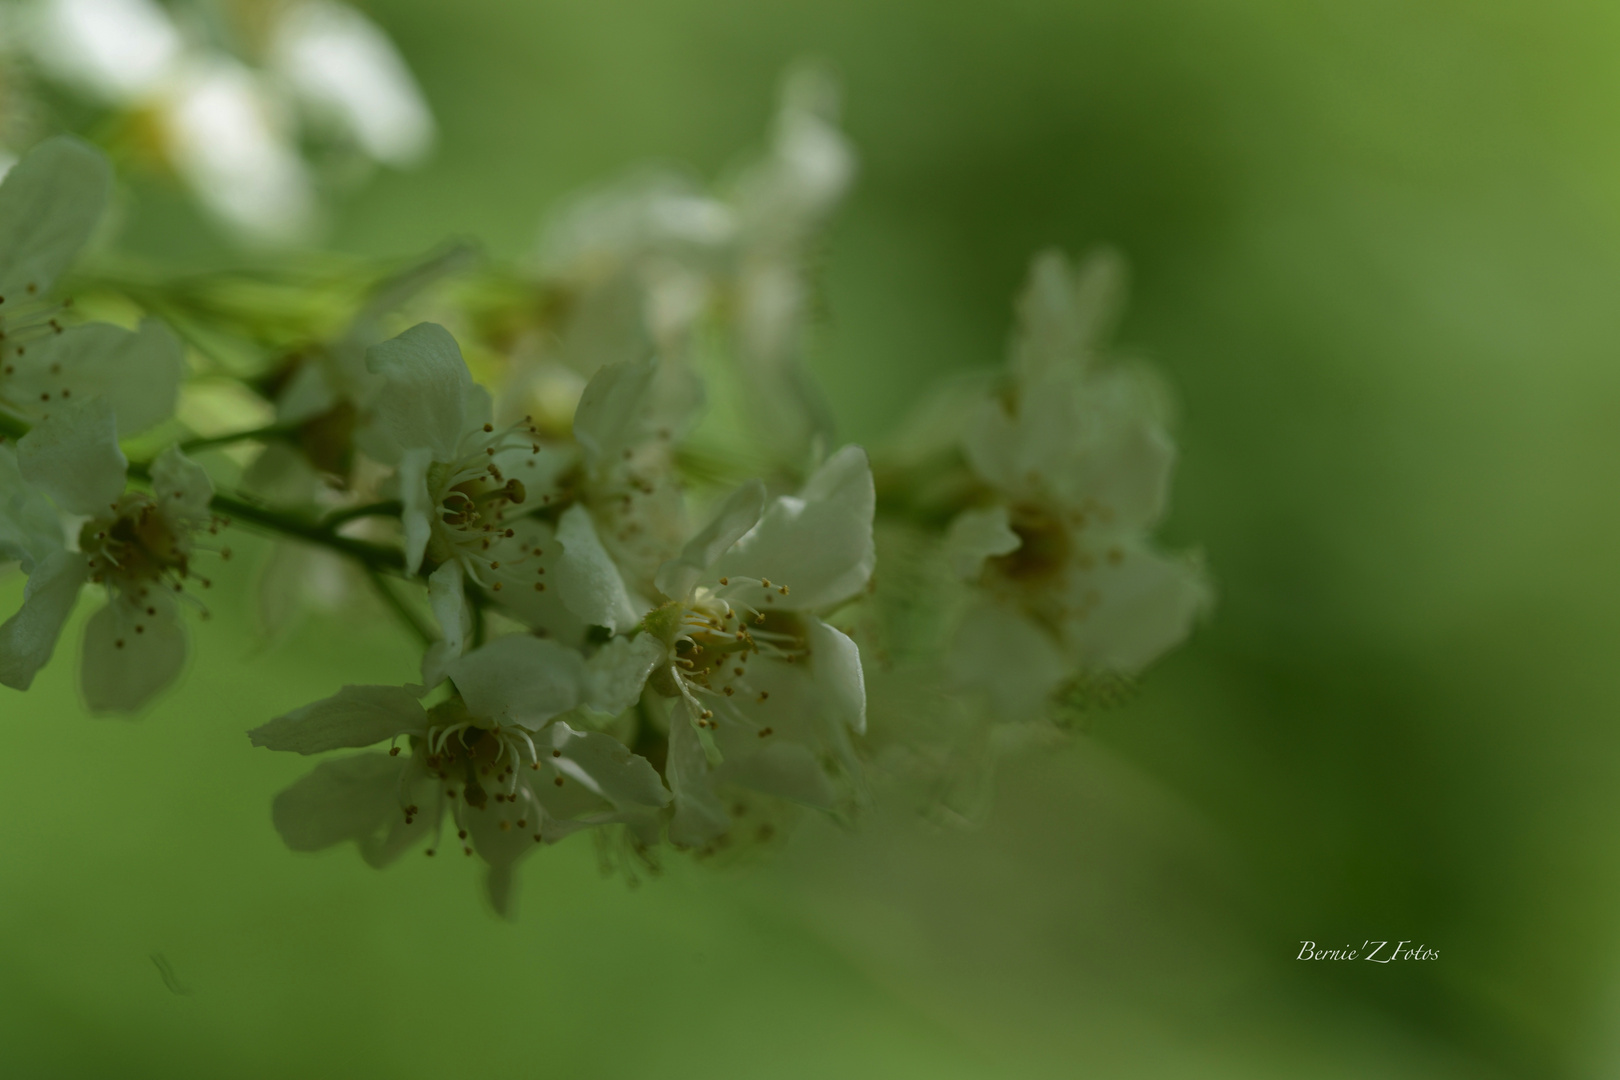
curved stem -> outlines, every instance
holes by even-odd
[[[183,452],[191,452],[250,440],[261,441],[297,434],[300,425],[279,424],[243,431],[208,437],[198,437],[182,441],[178,445]]]
[[[216,494],[211,501],[211,508],[221,515],[325,547],[356,559],[372,570],[389,570],[402,573],[405,569],[404,554],[396,548],[343,536],[332,532],[325,523],[318,523],[254,504],[229,495]]]
[[[332,512],[323,518],[320,523],[321,528],[334,533],[341,525],[360,518],[372,516],[382,516],[399,517],[403,511],[403,504],[398,500],[385,500],[347,508]]]
[[[383,574],[372,565],[366,564],[364,568],[368,579],[379,596],[390,610],[420,641],[423,646],[432,645],[438,638],[410,607],[396,594]]]

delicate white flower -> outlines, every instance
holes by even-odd
[[[958,683],[986,690],[1005,716],[1027,717],[1074,671],[1135,674],[1185,637],[1195,617],[1210,601],[1210,590],[1195,559],[1160,555],[1147,540],[1167,504],[1174,448],[1161,422],[1154,389],[1138,371],[1101,364],[1096,352],[1117,296],[1119,268],[1103,255],[1076,270],[1057,252],[1038,257],[1019,307],[1020,323],[1005,385],[980,403],[960,443],[970,466],[985,485],[984,503],[961,512],[946,536],[949,556],[958,574],[981,585],[981,600],[967,616],[953,651],[952,668]]]
[[[767,504],[763,486],[756,481],[741,486],[720,507],[713,518],[657,576],[657,586],[667,601],[644,618],[642,632],[663,646],[648,686],[672,702],[666,775],[676,798],[669,836],[677,844],[702,847],[728,831],[732,820],[716,789],[731,784],[830,811],[840,799],[827,768],[840,767],[853,779],[858,767],[848,735],[865,730],[865,695],[859,651],[852,640],[817,617],[863,592],[875,562],[872,531],[874,496],[869,466],[861,449],[847,446],[818,469],[798,496],[784,496]]]
[[[7,524],[0,536],[0,555],[18,560],[29,578],[23,607],[0,628],[0,683],[24,690],[48,659],[85,582],[103,585],[109,602],[88,621],[80,684],[92,712],[137,711],[177,677],[186,659],[187,641],[177,610],[191,572],[196,533],[210,527],[212,487],[205,472],[171,446],[151,466],[152,492],[125,491],[126,461],[117,444],[114,414],[104,399],[64,406],[19,441],[15,457],[0,447],[0,495],[7,507]],[[57,509],[81,522],[75,550],[64,543],[61,528],[41,496],[46,494]]]
[[[492,425],[489,396],[474,383],[453,337],[437,324],[422,323],[367,351],[367,368],[384,381],[372,407],[371,424],[386,442],[378,454],[397,461],[406,552],[406,569],[413,572],[427,562],[434,567],[454,562],[481,584],[493,586],[499,558],[491,550],[508,535],[507,510],[526,501],[531,482],[545,501],[556,478],[557,462],[541,450],[535,430],[525,422],[497,431]]]
[[[112,405],[120,430],[128,434],[148,428],[171,416],[185,368],[181,344],[161,322],[148,319],[134,332],[104,323],[64,324],[65,304],[48,300],[51,289],[88,239],[104,209],[110,184],[110,170],[101,155],[76,139],[58,136],[38,144],[0,183],[0,406],[28,419],[44,416],[61,403],[100,396]]]
[[[371,865],[382,866],[431,834],[429,856],[440,850],[440,831],[447,813],[466,854],[478,853],[489,866],[488,890],[496,909],[510,913],[513,865],[538,844],[554,842],[582,828],[625,822],[655,841],[658,811],[671,799],[652,766],[609,735],[577,730],[558,718],[590,696],[590,675],[578,651],[522,634],[499,639],[448,664],[454,695],[426,709],[413,694],[395,686],[348,686],[334,696],[270,721],[249,734],[255,745],[307,754],[405,739],[407,747],[328,761],[276,797],[272,817],[286,844],[296,850],[317,850],[351,839]]]

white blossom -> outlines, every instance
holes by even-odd
[[[1119,289],[1117,266],[1108,255],[1095,257],[1077,270],[1056,252],[1037,257],[1019,307],[1020,322],[1005,383],[980,401],[961,438],[962,452],[984,487],[981,503],[962,512],[951,524],[945,542],[956,572],[979,585],[979,599],[965,619],[953,652],[952,669],[958,683],[986,691],[1001,714],[1026,719],[1070,673],[1136,673],[1183,639],[1211,594],[1196,560],[1158,553],[1148,538],[1166,508],[1174,453],[1153,388],[1137,370],[1105,364],[1097,353]]]
[[[466,855],[476,853],[489,865],[488,890],[497,911],[510,912],[513,867],[527,852],[584,828],[626,823],[655,839],[657,813],[671,798],[651,765],[607,734],[578,730],[561,718],[590,694],[586,663],[577,651],[524,634],[498,639],[449,663],[446,671],[455,693],[426,709],[415,694],[394,686],[347,686],[336,695],[272,720],[249,734],[255,745],[307,754],[393,742],[391,751],[329,760],[275,798],[272,817],[286,844],[296,850],[318,850],[350,839],[368,862],[380,867],[429,836],[428,855],[440,851],[446,817]]]
[[[0,496],[8,506],[6,535],[0,539],[0,555],[18,560],[29,580],[22,608],[0,628],[0,683],[25,690],[48,659],[85,583],[102,585],[109,601],[86,624],[80,687],[94,712],[136,712],[174,681],[186,662],[187,642],[179,611],[192,570],[196,534],[211,527],[212,486],[205,472],[170,446],[151,467],[152,491],[126,490],[126,461],[117,444],[114,412],[104,399],[94,399],[61,408],[19,441],[15,455],[0,447]],[[74,545],[68,544],[45,498],[61,513],[80,523]]]
[[[664,647],[647,685],[670,702],[667,776],[676,801],[669,837],[677,844],[700,847],[727,833],[732,819],[717,790],[731,784],[829,811],[840,799],[828,766],[839,768],[853,781],[859,769],[849,735],[865,730],[865,690],[859,652],[852,639],[819,618],[864,591],[875,561],[872,533],[874,497],[870,471],[863,451],[847,446],[815,472],[799,495],[768,500],[757,480],[741,486],[722,503],[712,519],[656,577],[665,602],[643,619],[643,631]]]

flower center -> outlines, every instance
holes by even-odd
[[[667,645],[666,661],[652,671],[648,684],[660,695],[680,698],[699,729],[718,729],[722,717],[764,737],[773,733],[769,727],[761,727],[739,707],[739,701],[764,702],[769,692],[755,690],[747,681],[747,662],[752,656],[792,663],[807,656],[804,628],[795,614],[755,610],[728,593],[751,588],[772,589],[769,579],[722,579],[719,588],[699,587],[689,599],[670,602],[648,614],[642,624],[644,632],[652,633]]]
[[[466,452],[456,461],[432,465],[428,478],[429,491],[437,510],[432,516],[433,556],[440,564],[457,558],[482,583],[481,569],[498,569],[500,563],[488,554],[498,540],[516,535],[508,523],[509,510],[527,500],[527,492],[520,479],[505,476],[495,459],[499,455],[510,464],[514,450],[532,461],[541,453],[536,430],[528,419],[498,433],[488,423]]]
[[[435,837],[425,854],[433,855],[438,848],[444,808],[448,808],[466,855],[474,852],[468,841],[473,814],[492,814],[501,832],[528,832],[536,844],[542,841],[545,814],[535,786],[548,782],[560,788],[565,784],[563,769],[571,764],[555,749],[549,756],[541,755],[528,731],[472,718],[459,698],[451,698],[428,711],[432,722],[424,735],[410,737],[412,752],[435,783],[438,808],[434,811]],[[401,801],[406,823],[410,824],[421,808]]]
[[[149,494],[131,491],[120,497],[110,518],[93,520],[84,526],[80,535],[80,548],[87,556],[92,581],[103,584],[116,593],[136,593],[153,584],[167,584],[180,591],[189,571],[189,537],[178,536]]]
[[[1011,508],[1010,528],[1022,540],[1019,548],[1009,554],[989,560],[990,564],[1002,577],[1021,585],[1038,585],[1047,583],[1062,573],[1075,556],[1075,545],[1069,527],[1059,518],[1039,507],[1023,506]]]

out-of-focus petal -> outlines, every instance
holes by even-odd
[[[326,114],[342,125],[367,155],[386,164],[403,167],[418,162],[430,150],[434,135],[433,119],[413,77],[386,34],[352,6],[315,0],[293,6],[278,23],[270,51],[272,67],[281,72],[315,111]]]
[[[1072,653],[1086,666],[1131,674],[1141,670],[1186,637],[1196,617],[1212,602],[1212,590],[1195,560],[1167,557],[1139,545],[1123,545],[1101,560],[1091,572],[1076,577],[1070,606],[1075,613],[1065,624],[1064,633]]]
[[[1021,546],[1022,540],[1010,527],[1006,506],[964,510],[951,522],[945,540],[945,553],[954,571],[965,580],[972,580],[978,577],[987,558],[1009,554]]]

